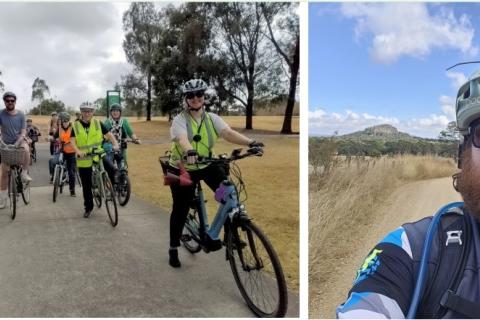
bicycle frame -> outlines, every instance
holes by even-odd
[[[209,226],[207,212],[205,204],[205,200],[202,187],[200,182],[197,182],[196,187],[196,199],[198,211],[200,223],[199,229],[195,231],[195,227],[186,225],[193,234],[199,233],[196,242],[203,242],[202,236],[206,234],[213,240],[219,240],[220,233],[227,219],[228,218],[232,219],[237,213],[241,211],[243,206],[239,202],[237,192],[235,185],[228,180],[224,180],[216,191],[222,193],[218,209],[211,226]]]
[[[105,199],[105,193],[104,186],[102,180],[102,172],[106,172],[103,166],[103,162],[100,156],[98,161],[93,161],[92,168],[92,190],[94,189],[98,189],[101,197]]]
[[[64,160],[64,156],[62,152],[60,152],[58,160],[58,162],[55,166],[54,171],[53,181],[56,181],[56,176],[58,171],[56,170],[57,166],[60,166],[59,175],[60,173],[60,185],[62,185],[66,183],[68,178],[68,175],[66,175],[67,170],[66,165],[66,161]]]

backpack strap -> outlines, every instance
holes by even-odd
[[[459,296],[451,290],[447,290],[444,294],[440,302],[441,306],[444,308],[452,310],[469,318],[476,319],[480,319],[480,303],[471,301],[463,298]]]

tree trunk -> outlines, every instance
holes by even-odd
[[[247,84],[248,93],[246,111],[246,125],[245,129],[251,130],[253,128],[252,121],[253,123],[252,117],[253,119],[253,106],[254,90],[253,83],[248,83],[250,84]]]
[[[292,118],[295,101],[297,82],[299,67],[299,37],[297,37],[295,51],[291,68],[290,87],[288,100],[285,113],[284,120],[281,132],[283,134],[292,134]]]
[[[152,85],[151,87],[152,81],[152,75],[151,70],[149,70],[147,76],[147,116],[146,121],[151,121],[151,97]]]

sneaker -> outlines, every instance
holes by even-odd
[[[177,268],[181,267],[181,264],[178,257],[178,250],[176,249],[169,249],[169,265],[175,268]]]
[[[90,214],[91,216],[92,210],[87,211],[87,209],[84,213],[84,218],[89,218]]]
[[[71,197],[76,197],[76,195],[75,190],[71,190],[70,193]]]
[[[21,176],[23,182],[31,182],[33,180],[28,174],[26,171],[22,171]]]
[[[206,247],[207,247],[209,251],[216,251],[221,249],[223,244],[222,245],[222,241],[219,239],[215,239],[215,240],[208,237],[207,241],[206,242]]]

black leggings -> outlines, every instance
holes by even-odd
[[[176,247],[180,246],[180,240],[190,205],[195,195],[195,183],[191,186],[181,186],[176,184],[170,185],[173,200],[173,204],[170,221],[170,247]],[[217,189],[222,181],[227,179],[227,175],[224,168],[220,166],[211,165],[203,169],[193,171],[189,171],[191,178],[194,183],[198,181],[203,180],[210,188],[213,192]],[[178,174],[178,170],[171,170],[175,173]]]

